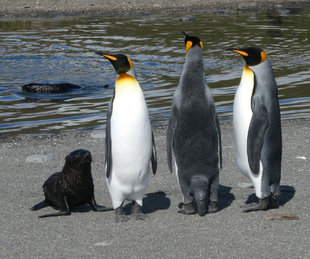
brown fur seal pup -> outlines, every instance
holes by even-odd
[[[70,91],[74,89],[78,89],[81,88],[80,86],[68,83],[50,84],[31,83],[22,86],[22,91],[24,92],[28,92],[45,94],[49,94],[62,93]]]
[[[94,187],[91,172],[91,167],[92,157],[89,151],[83,149],[79,149],[72,152],[66,157],[66,161],[62,171],[53,174],[44,182],[43,187],[45,198],[45,200],[33,206],[31,210],[35,211],[48,206],[51,206],[61,210],[57,213],[46,214],[44,215],[38,217],[40,218],[54,216],[71,215],[71,207],[84,204],[89,204],[94,211],[107,211],[113,209],[97,205],[94,196]]]

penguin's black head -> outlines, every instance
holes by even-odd
[[[247,65],[252,66],[258,65],[259,64],[263,62],[267,57],[266,53],[262,49],[255,47],[248,47],[246,48],[235,49],[233,48],[227,49],[242,55],[245,60]]]
[[[193,36],[190,36],[183,31],[182,32],[182,33],[184,36],[186,50],[186,54],[190,48],[196,45],[200,46],[203,50],[203,44],[201,40],[197,37]]]
[[[112,64],[115,69],[117,74],[125,73],[129,71],[133,68],[133,64],[130,58],[122,54],[114,54],[116,55],[107,54],[100,52],[96,52],[96,54],[100,55],[108,59]]]

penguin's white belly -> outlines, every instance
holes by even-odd
[[[240,85],[236,93],[234,100],[233,120],[234,126],[235,138],[236,148],[237,162],[240,169],[243,174],[249,176],[250,169],[248,161],[247,148],[247,139],[250,122],[252,117],[251,104],[251,91],[248,91],[249,89]]]
[[[252,93],[254,85],[252,72],[246,70],[243,73],[241,81],[234,98],[233,120],[235,137],[236,149],[237,163],[242,173],[250,178],[255,188],[256,196],[260,198],[262,194],[261,192],[262,176],[262,164],[260,161],[260,170],[258,175],[254,175],[251,170],[249,164],[247,150],[247,144],[248,134],[249,128],[253,113],[252,112],[251,105]]]
[[[150,172],[150,163],[152,148],[152,133],[146,105],[143,96],[130,95],[126,94],[125,98],[117,97],[120,100],[114,100],[113,106],[113,110],[111,118],[111,133],[112,155],[112,170],[110,178],[108,180],[108,184],[112,199],[113,205],[117,206],[125,200],[142,200],[145,192],[148,185]]]

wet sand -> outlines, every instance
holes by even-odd
[[[144,209],[150,218],[144,221],[131,220],[126,223],[114,224],[114,212],[92,212],[88,206],[81,207],[69,217],[38,219],[39,215],[54,211],[51,207],[34,212],[28,209],[43,198],[42,185],[49,175],[62,169],[65,156],[75,149],[82,148],[90,150],[94,159],[92,166],[96,199],[99,204],[111,205],[104,175],[104,139],[100,132],[90,132],[38,137],[10,138],[0,137],[1,151],[0,155],[1,173],[0,189],[1,195],[0,204],[1,208],[0,227],[0,258],[133,258],[289,258],[310,258],[309,243],[310,239],[309,218],[310,211],[309,207],[310,145],[310,120],[286,120],[282,123],[283,133],[283,154],[280,209],[243,214],[241,208],[249,197],[253,198],[254,189],[246,187],[249,180],[240,173],[236,166],[232,124],[228,123],[221,123],[223,141],[223,169],[220,175],[219,212],[201,217],[197,215],[187,216],[176,213],[181,196],[175,174],[170,174],[167,167],[165,147],[165,128],[154,128],[158,155],[159,166],[157,174],[152,177],[144,201]],[[297,216],[298,220],[267,220],[271,216]],[[27,162],[32,155],[43,155],[40,162]],[[126,210],[131,209],[128,204]]]
[[[0,0],[0,18],[22,18],[60,16],[99,16],[122,15],[137,13],[148,14],[163,12],[179,11],[183,10],[189,12],[193,10],[203,10],[209,12],[222,12],[251,11],[256,12],[263,9],[274,9],[297,8],[301,8],[306,5],[310,5],[310,0],[259,0],[255,1],[239,0],[214,0],[210,1],[196,0],[187,1],[183,0],[174,1],[172,0],[132,0],[128,1],[112,0],[63,0],[59,1],[53,0]]]

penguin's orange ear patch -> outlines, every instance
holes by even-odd
[[[128,57],[127,59],[130,65],[130,71],[132,69],[133,65],[133,64],[130,58]]]
[[[261,62],[265,61],[267,57],[267,55],[265,51],[261,51]]]
[[[203,44],[201,40],[199,43],[199,44],[202,49],[203,49]]]
[[[247,55],[249,54],[244,51],[238,50],[233,50],[235,49],[231,50],[237,53],[242,55],[243,56],[249,56]]]
[[[192,40],[191,42],[190,40],[186,42],[186,54],[188,51],[192,46],[193,45]]]
[[[110,55],[104,54],[103,56],[110,60],[116,61],[118,59],[115,57]]]

